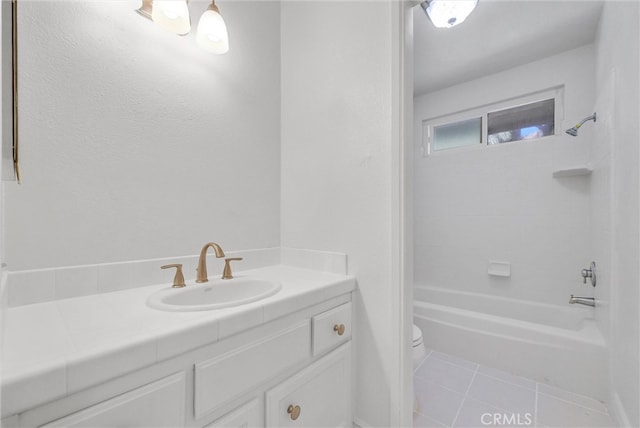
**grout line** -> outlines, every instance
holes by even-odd
[[[424,365],[428,358],[431,352],[432,351],[429,351],[418,365],[413,372],[414,378],[416,373],[423,365]]]
[[[454,390],[447,387],[434,382],[430,380],[427,380],[422,378],[418,378],[419,382],[424,384],[424,383],[432,385],[436,387],[444,390],[464,397],[463,393],[459,391]],[[414,376],[414,380],[415,382],[415,378]]]
[[[529,387],[506,380],[486,373],[479,373],[482,375],[496,380],[509,385],[524,389],[531,391],[536,391],[537,387]],[[527,378],[522,378],[525,379]]]
[[[524,389],[531,390],[537,390],[537,382],[532,379],[512,374],[506,371],[495,368],[494,367],[484,366],[484,367],[501,372],[512,377],[524,380],[533,382],[535,385],[533,388],[516,383],[487,373],[480,373],[481,375],[492,378],[507,384],[519,387]]]
[[[535,382],[535,395],[534,414],[534,427],[536,427],[537,428],[538,424],[538,407],[539,387],[539,382]]]
[[[433,358],[456,366],[457,367],[465,369],[470,371],[473,370],[477,370],[480,365],[478,363],[448,354],[442,352],[436,351],[431,351],[431,353],[436,352],[440,354],[451,358],[443,358],[433,354]],[[452,360],[454,359],[465,363],[474,365],[476,368],[472,369]]]
[[[533,427],[538,427],[538,413],[539,397],[541,394],[556,400],[607,416],[611,418],[608,407],[604,403],[605,411],[596,409],[562,398],[547,393],[541,392],[540,388],[543,384],[528,378],[512,375],[507,372],[503,372],[518,378],[534,382],[535,387],[533,388],[514,383],[504,379],[485,373],[480,373],[484,376],[515,387],[534,392]],[[478,375],[481,365],[467,360],[462,360],[476,365],[469,384],[463,396],[463,399],[450,426],[452,426],[456,423],[463,406],[469,397],[469,392]],[[471,371],[470,368],[457,364],[445,358],[440,358],[431,354],[436,351],[430,350],[424,360],[421,362],[416,371],[424,364],[429,357],[433,358],[462,370]],[[458,394],[462,394],[461,393],[438,384],[415,376],[414,370],[414,384],[417,377],[420,382],[424,382],[435,385],[442,389]],[[480,398],[472,398],[477,401],[506,412],[507,410],[486,401]],[[558,390],[572,393],[577,396],[600,402],[592,397],[557,388]],[[418,413],[435,421],[431,416],[418,412]],[[447,356],[450,354],[440,353]]]
[[[451,426],[453,426],[457,420],[461,411],[462,408],[465,403],[472,385],[478,372],[479,366],[480,365],[476,365],[476,368],[474,372],[470,382],[464,394],[463,399],[460,405],[452,422],[451,421]]]
[[[604,411],[596,409],[575,402],[549,394],[542,392],[539,393],[541,394],[559,401],[579,407],[585,409],[596,412],[600,414],[610,416],[610,414],[607,406],[603,404],[606,410],[606,411],[602,412]],[[591,397],[584,396],[584,397],[589,398]]]

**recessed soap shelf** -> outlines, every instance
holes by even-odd
[[[568,177],[579,176],[587,176],[591,174],[593,170],[589,164],[584,166],[579,166],[571,167],[556,169],[553,173],[554,178]]]

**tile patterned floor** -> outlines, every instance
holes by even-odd
[[[615,427],[604,403],[591,398],[579,395],[455,357],[435,351],[428,351],[425,359],[414,373],[414,386],[417,398],[417,408],[414,414],[414,427],[549,427],[560,427],[565,428],[576,427]]]

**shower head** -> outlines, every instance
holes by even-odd
[[[573,136],[577,136],[578,134],[578,128],[577,126],[566,130],[566,133]]]
[[[595,123],[596,121],[596,114],[594,111],[594,114],[584,119],[573,127],[566,130],[566,133],[574,137],[578,135],[578,129],[586,122],[592,119]]]

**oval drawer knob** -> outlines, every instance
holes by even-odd
[[[289,405],[287,411],[287,413],[291,415],[290,416],[291,420],[297,420],[300,415],[301,411],[301,410],[300,406],[296,405]]]
[[[335,326],[334,324],[333,330],[340,336],[342,336],[343,335],[345,331],[345,327],[344,324],[336,324]]]

